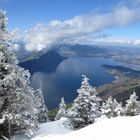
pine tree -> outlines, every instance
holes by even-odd
[[[100,103],[101,99],[95,95],[97,95],[96,89],[91,86],[88,81],[90,80],[85,76],[83,74],[82,78],[83,77],[80,89],[77,90],[78,94],[78,96],[74,101],[72,108],[68,110],[67,116],[69,121],[68,125],[69,125],[74,129],[80,128],[85,126],[94,122],[94,118],[99,117],[100,115]]]
[[[61,117],[65,117],[66,113],[66,107],[65,103],[64,98],[61,98],[61,101],[59,105],[59,109],[56,115],[56,116],[55,120],[59,120]]]
[[[122,104],[119,104],[116,99],[114,99],[111,97],[110,97],[104,102],[103,102],[101,110],[102,115],[108,117],[109,118],[118,116],[122,116],[123,115],[123,111]]]
[[[124,116],[125,114],[125,110],[123,106],[122,107],[122,103],[118,103],[118,106],[117,106],[115,111],[117,112],[117,116]]]
[[[134,116],[140,114],[140,102],[136,100],[138,99],[138,98],[135,91],[134,91],[132,95],[130,95],[130,98],[125,102],[127,103],[125,109],[125,111],[126,115],[130,116]]]
[[[35,94],[35,99],[34,99],[36,104],[35,105],[38,118],[39,123],[43,123],[48,121],[48,110],[45,104],[44,99],[41,88],[40,88],[36,90],[34,96]]]
[[[5,12],[1,11],[0,12],[0,117],[4,119],[3,123],[1,124],[0,125],[1,131],[1,135],[8,137],[16,132],[21,132],[29,136],[33,134],[34,132],[38,127],[38,117],[36,114],[37,108],[36,110],[35,101],[34,90],[29,86],[30,84],[29,77],[30,79],[30,73],[22,68],[18,66],[18,61],[15,55],[12,50],[12,34],[10,34],[7,30],[7,19],[5,15]]]

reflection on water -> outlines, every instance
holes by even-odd
[[[120,65],[124,66],[124,64],[110,59],[105,58],[89,57],[74,57],[63,60],[57,68],[55,72],[51,73],[47,73],[39,72],[34,73],[31,78],[31,82],[34,88],[39,88],[40,84],[41,85],[45,99],[46,103],[49,108],[54,108],[58,106],[61,97],[64,97],[67,103],[73,101],[73,100],[77,95],[76,90],[80,87],[81,79],[81,75],[86,75],[90,80],[90,84],[94,86],[99,86],[110,82],[114,80],[113,76],[108,73],[104,67],[102,67],[103,64],[116,65]],[[125,65],[128,66],[130,65]]]

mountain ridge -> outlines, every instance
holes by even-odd
[[[35,56],[33,59],[30,59],[26,61],[22,62],[19,63],[20,66],[24,68],[29,70],[31,74],[31,75],[36,72],[39,71],[51,73],[51,72],[55,71],[59,64],[65,59],[67,58],[58,54],[60,53],[58,53],[54,50],[51,50],[45,53],[40,52],[40,54]],[[42,63],[43,62],[45,63]]]

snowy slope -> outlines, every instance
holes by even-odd
[[[140,128],[140,116],[136,116],[134,117],[120,117],[109,119],[105,119],[97,122],[82,129],[76,131],[72,131],[67,129],[63,127],[63,123],[65,119],[62,119],[58,121],[47,123],[42,125],[41,129],[37,132],[37,136],[36,136],[30,140],[60,140],[74,140],[78,139],[83,140],[140,140],[139,132]],[[19,137],[18,140],[20,140]]]
[[[42,125],[40,129],[37,133],[36,135],[38,135],[36,137],[31,140],[38,140],[38,137],[43,137],[41,136],[46,137],[47,137],[47,139],[50,137],[55,137],[64,135],[72,131],[73,130],[66,129],[63,124],[66,119],[64,118],[63,118],[60,120],[52,122],[48,122],[48,123]]]

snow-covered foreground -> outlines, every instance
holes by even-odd
[[[120,117],[109,119],[105,119],[97,122],[82,129],[76,131],[72,131],[67,129],[63,126],[64,118],[58,121],[47,123],[42,125],[41,128],[37,133],[37,135],[33,138],[30,140],[60,140],[74,140],[78,139],[83,140],[140,140],[139,132],[140,128],[140,116],[136,116],[134,117]],[[20,140],[19,136],[18,139],[19,140]]]

